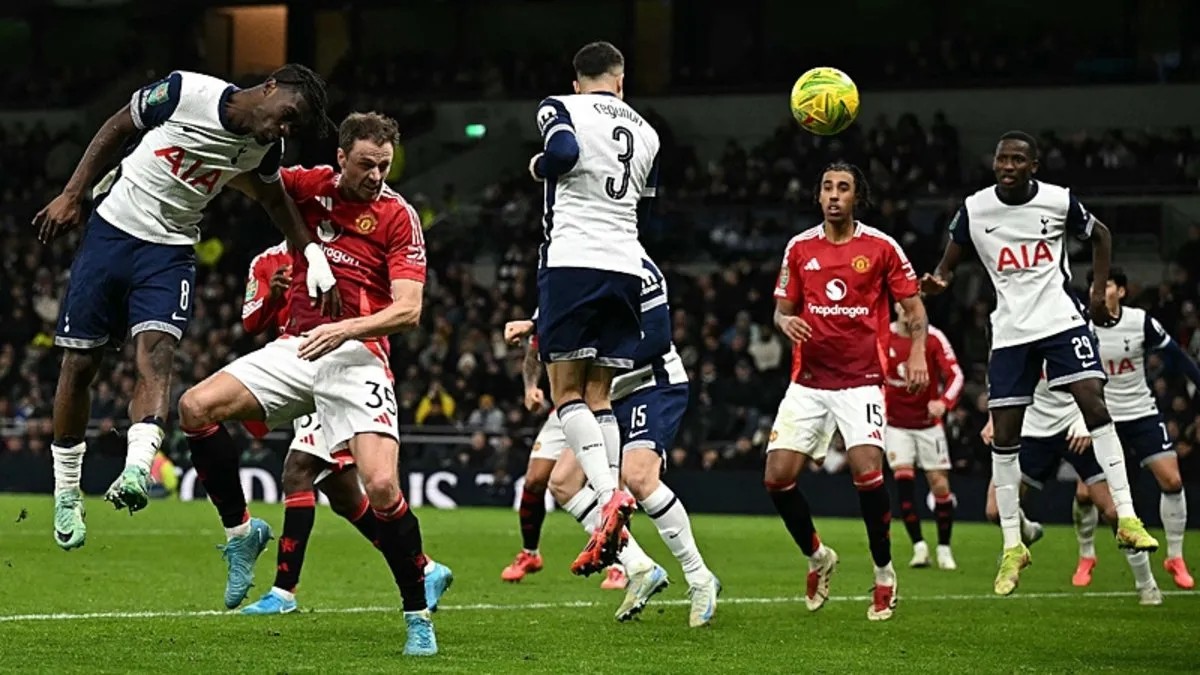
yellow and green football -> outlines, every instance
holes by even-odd
[[[850,77],[840,70],[830,67],[817,67],[805,72],[795,83],[791,91],[790,104],[792,114],[802,128],[814,134],[826,136],[843,132],[855,120],[859,107],[859,93],[856,85]]]

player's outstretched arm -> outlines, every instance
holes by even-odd
[[[1200,368],[1187,352],[1170,336],[1158,321],[1147,313],[1145,317],[1144,328],[1144,342],[1148,349],[1163,352],[1168,358],[1170,364],[1182,369],[1187,377],[1196,387],[1200,389]]]
[[[949,240],[941,260],[933,274],[926,273],[920,280],[920,287],[922,292],[928,295],[936,295],[946,290],[952,281],[956,269],[962,259],[965,247],[971,243],[969,218],[966,206],[962,205],[949,225]]]
[[[926,357],[926,343],[928,336],[928,320],[925,307],[919,295],[915,294],[899,301],[906,314],[907,328],[911,335],[912,345],[906,367],[905,379],[907,387],[911,391],[919,390],[929,384],[929,372]]]
[[[254,172],[246,172],[232,179],[228,184],[260,203],[267,212],[273,223],[284,235],[291,247],[302,252],[308,263],[306,279],[309,295],[314,305],[319,302],[322,315],[335,317],[341,314],[341,303],[336,286],[336,282],[321,245],[314,240],[293,200],[287,193],[280,178],[269,180]]]
[[[1090,317],[1093,323],[1104,326],[1112,325],[1115,319],[1109,312],[1106,302],[1106,289],[1110,271],[1112,252],[1112,240],[1111,233],[1108,227],[1094,217],[1088,216],[1090,220],[1090,233],[1089,238],[1092,244],[1093,254],[1092,267],[1093,281],[1090,293]]]
[[[35,215],[33,223],[38,229],[38,237],[44,244],[80,222],[83,199],[86,192],[96,179],[102,169],[112,163],[120,149],[138,130],[129,105],[125,105],[101,125],[91,141],[61,194]]]
[[[363,340],[388,336],[416,326],[419,322],[422,310],[424,283],[408,279],[398,279],[391,282],[393,302],[387,307],[368,316],[352,318],[319,326],[306,333],[298,351],[299,356],[306,360],[314,360],[334,350],[347,340]]]

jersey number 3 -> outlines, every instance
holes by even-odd
[[[622,200],[628,192],[631,174],[631,161],[634,155],[634,138],[632,132],[624,126],[618,126],[613,129],[612,138],[623,146],[623,150],[617,154],[617,159],[622,165],[623,173],[619,180],[611,176],[607,177],[605,186],[607,195],[614,200]]]

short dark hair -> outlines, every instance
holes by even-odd
[[[573,59],[573,67],[578,77],[594,78],[609,73],[615,69],[624,69],[624,58],[621,52],[612,43],[605,41],[596,41],[583,46],[575,55]]]
[[[355,112],[348,115],[339,126],[338,131],[339,146],[344,152],[349,153],[357,140],[367,140],[380,145],[391,143],[394,147],[399,142],[399,134],[398,123],[393,119],[385,115],[374,112]]]
[[[997,143],[1007,140],[1013,140],[1023,142],[1027,144],[1032,155],[1031,159],[1038,159],[1040,155],[1040,148],[1036,139],[1031,135],[1023,131],[1017,130],[1012,130],[1003,134]]]
[[[1109,275],[1109,279],[1119,288],[1128,290],[1128,281],[1126,273],[1119,267],[1110,267]],[[1094,272],[1090,269],[1087,276],[1088,285],[1091,285],[1094,281]]]
[[[295,89],[308,105],[309,109],[301,124],[310,129],[319,137],[324,138],[336,127],[327,115],[328,97],[324,80],[314,71],[308,67],[297,63],[287,63],[270,74],[267,81],[277,85]]]
[[[837,171],[850,173],[854,179],[855,207],[871,207],[871,200],[870,187],[865,175],[857,165],[842,160],[838,160],[831,163],[824,168],[819,175],[814,192],[814,201],[819,202],[820,189],[824,181],[825,174],[832,171]]]

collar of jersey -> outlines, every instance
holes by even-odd
[[[859,221],[855,220],[855,227],[852,238],[858,238],[862,233],[863,224]],[[828,239],[824,228],[824,219],[819,226],[819,238]]]
[[[218,107],[218,114],[220,123],[224,129],[232,133],[238,133],[231,128],[227,115],[226,106],[231,96],[240,89],[236,86],[231,84],[224,90],[219,98]]]
[[[616,93],[608,91],[591,91],[593,92],[587,92],[586,96],[587,95],[599,95],[603,96],[616,97],[617,95]]]
[[[1010,206],[1019,206],[1027,204],[1035,198],[1039,191],[1040,187],[1039,181],[1035,180],[1031,180],[1032,189],[1029,192],[1026,198],[1018,202],[1010,202],[1006,200],[1001,196],[998,184],[994,189],[994,193],[997,199],[1003,204]]]

